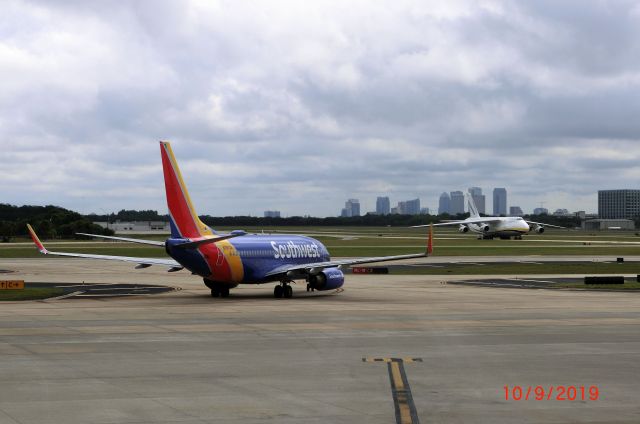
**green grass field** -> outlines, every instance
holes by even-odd
[[[543,234],[526,234],[523,240],[478,240],[473,234],[461,234],[450,228],[435,228],[434,256],[501,256],[540,255],[542,260],[545,255],[570,255],[622,257],[630,255],[640,255],[640,237],[634,232],[615,231],[603,232],[588,232],[568,230],[549,230]],[[421,252],[425,247],[427,229],[379,227],[277,227],[262,228],[249,227],[243,229],[251,233],[280,234],[302,234],[316,238],[326,246],[333,257],[383,256]],[[596,274],[619,273],[633,274],[640,272],[633,263],[615,264],[592,263],[572,264],[525,264],[513,263],[443,267],[439,268],[398,269],[397,273],[430,274],[574,274]],[[163,248],[129,243],[95,240],[44,240],[44,244],[52,251],[60,251],[141,257],[167,257]],[[0,243],[0,258],[29,258],[42,257],[29,238],[15,240],[11,243]],[[136,237],[163,241],[167,235],[127,235],[124,237]],[[236,229],[224,227],[216,230],[224,232]]]
[[[482,265],[470,264],[455,264],[439,268],[415,266],[407,267],[403,266],[397,267],[390,266],[390,273],[400,275],[523,275],[564,274],[601,275],[640,274],[640,263],[600,263],[596,262],[576,263],[565,262],[547,263],[538,264],[524,263],[500,263],[496,264],[486,263]]]
[[[0,301],[13,301],[36,300],[44,299],[59,296],[63,294],[64,290],[57,288],[28,288],[28,287],[21,290],[0,290]]]
[[[436,228],[435,232],[434,249],[434,256],[568,255],[601,255],[620,256],[640,254],[640,237],[633,232],[590,232],[558,230],[549,230],[543,234],[526,234],[523,240],[477,240],[474,235],[458,233],[455,229]],[[427,229],[377,227],[312,227],[271,227],[266,229],[256,228],[245,228],[247,232],[271,234],[303,234],[311,236],[323,242],[333,257],[349,257],[405,254],[419,252],[424,249]],[[163,248],[108,241],[66,240],[53,240],[54,244],[44,240],[49,250],[58,250],[79,253],[87,253],[149,257],[161,257],[165,255]],[[18,239],[11,243],[0,243],[0,258],[36,257],[38,254],[30,239]],[[159,235],[138,235],[137,237],[163,241],[167,236]],[[222,232],[231,230],[234,228],[218,228]]]
[[[588,285],[580,282],[572,283],[558,283],[553,287],[566,288],[575,288],[589,290],[604,290],[608,291],[615,290],[640,290],[640,282],[634,281],[625,281],[625,283],[621,285]]]

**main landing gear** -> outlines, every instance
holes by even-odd
[[[204,283],[211,291],[211,296],[216,298],[218,297],[222,297],[224,298],[229,297],[231,287],[229,285],[220,283],[206,279],[203,279]]]
[[[277,298],[291,298],[293,294],[293,291],[289,281],[284,281],[280,284],[275,286],[274,289],[274,297]]]
[[[217,286],[211,289],[211,296],[214,297],[222,297],[224,298],[229,297],[230,291],[229,287],[225,287]]]

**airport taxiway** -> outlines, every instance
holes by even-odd
[[[40,302],[0,303],[0,423],[327,423],[397,423],[387,366],[385,362],[366,362],[361,358],[421,358],[403,365],[420,422],[489,422],[493,423],[536,422],[638,423],[640,416],[638,397],[640,366],[640,293],[606,293],[474,287],[444,284],[451,276],[349,275],[342,293],[306,293],[298,283],[293,299],[272,299],[272,287],[240,287],[227,299],[212,299],[199,279],[185,272],[169,273],[158,267],[135,271],[131,265],[97,261],[40,258],[0,261],[0,269],[16,271],[2,277],[31,281],[162,284],[183,289],[175,292],[131,298],[71,299]],[[596,401],[505,400],[503,386],[598,386],[600,397]]]

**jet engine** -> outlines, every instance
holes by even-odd
[[[326,268],[319,273],[314,275],[310,275],[308,278],[309,285],[315,289],[320,291],[336,289],[340,287],[344,284],[344,274],[340,269],[336,268]]]
[[[469,229],[466,225],[460,225],[459,230],[457,230],[461,233],[466,233],[470,230]]]
[[[487,224],[480,224],[480,229],[485,233],[489,232],[490,228],[491,227]]]
[[[545,229],[543,226],[537,225],[534,229],[535,232],[540,234],[544,233]]]

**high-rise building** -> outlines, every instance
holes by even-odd
[[[451,199],[449,194],[445,192],[443,192],[440,196],[439,201],[438,214],[443,214],[445,213],[450,214],[451,212]]]
[[[376,214],[381,215],[386,215],[390,213],[390,201],[389,197],[384,196],[386,197],[377,197],[376,204]]]
[[[505,188],[494,188],[493,193],[493,216],[506,216],[507,212],[507,192]]]
[[[523,210],[518,206],[510,206],[509,211],[509,216],[513,216],[520,217],[523,215]]]
[[[548,209],[543,207],[538,207],[540,208],[536,208],[533,210],[533,214],[536,215],[548,214]]]
[[[404,213],[410,215],[416,215],[420,214],[420,200],[421,199],[418,198],[404,202],[405,206]]]
[[[482,193],[482,189],[478,187],[470,187],[468,190],[469,194],[471,195],[474,202],[477,208],[479,213],[485,214],[486,212],[485,203],[485,197]]]
[[[619,190],[602,190],[598,191],[598,214],[600,219],[633,219],[640,216],[640,190],[623,189]]]
[[[342,209],[341,214],[342,217],[347,217],[360,216],[360,204],[358,199],[348,199],[345,203],[345,207]]]
[[[396,209],[398,214],[412,215],[416,215],[420,214],[420,202],[419,198],[414,200],[404,201],[400,201],[395,209]]]
[[[281,215],[280,211],[264,211],[264,217],[279,218],[281,217]]]
[[[450,193],[450,213],[453,215],[461,214],[465,212],[465,197],[463,191],[454,191]]]

